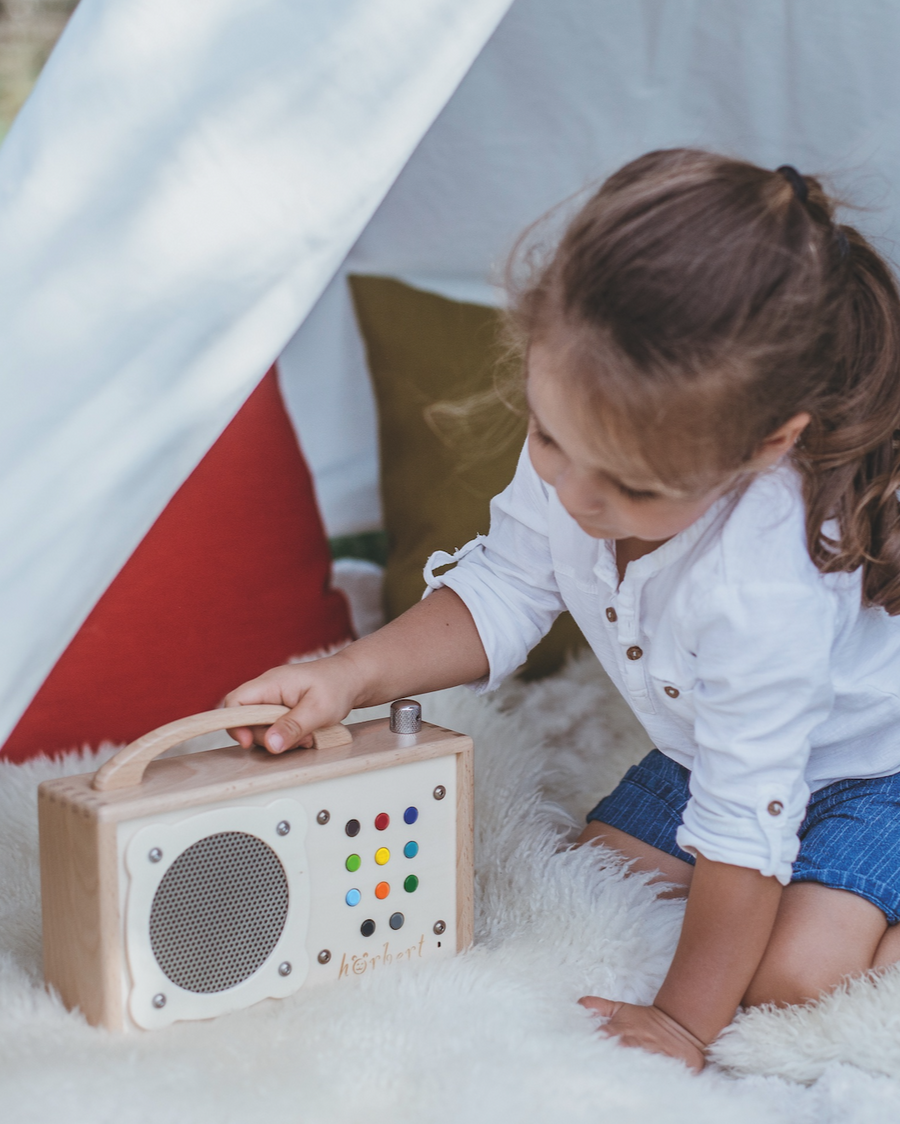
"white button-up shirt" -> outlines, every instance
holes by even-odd
[[[782,465],[758,477],[737,500],[725,496],[696,522],[651,553],[629,563],[620,584],[613,541],[593,539],[581,529],[534,470],[525,446],[513,482],[492,501],[490,531],[453,554],[432,554],[424,571],[429,588],[451,587],[469,608],[488,656],[490,673],[473,687],[490,691],[518,667],[564,608],[570,611],[598,658],[660,751],[691,770],[690,799],[676,838],[681,848],[717,861],[758,869],[787,885],[799,846],[797,833],[811,791],[843,778],[885,776],[900,770],[900,618],[861,605],[861,573],[821,575],[807,555],[800,477],[792,467]],[[433,571],[451,562],[458,564],[440,577]]]

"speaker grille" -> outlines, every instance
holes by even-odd
[[[203,838],[182,852],[169,868],[154,894],[149,925],[151,947],[161,969],[173,983],[193,993],[216,993],[235,986],[254,973],[269,957],[284,928],[289,900],[287,877],[275,851],[259,838],[243,832],[222,832]]]

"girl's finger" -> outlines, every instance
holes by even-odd
[[[295,717],[295,710],[292,710],[271,726],[265,735],[262,743],[271,753],[280,753],[292,748],[299,747],[309,748],[312,743],[312,730],[305,729]]]
[[[622,1006],[621,1002],[615,1002],[601,997],[593,996],[586,996],[579,999],[579,1003],[596,1015],[607,1018],[612,1017],[618,1010]]]
[[[254,734],[250,727],[235,727],[227,730],[228,735],[234,739],[240,745],[247,750],[254,742]]]

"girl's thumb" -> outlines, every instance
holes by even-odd
[[[579,1003],[596,1015],[607,1018],[613,1016],[621,1006],[621,1002],[615,1002],[601,997],[593,996],[585,996],[580,999]]]

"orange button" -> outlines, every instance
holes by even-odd
[[[384,899],[390,894],[390,885],[386,882],[379,882],[375,889],[375,896],[379,899]]]

